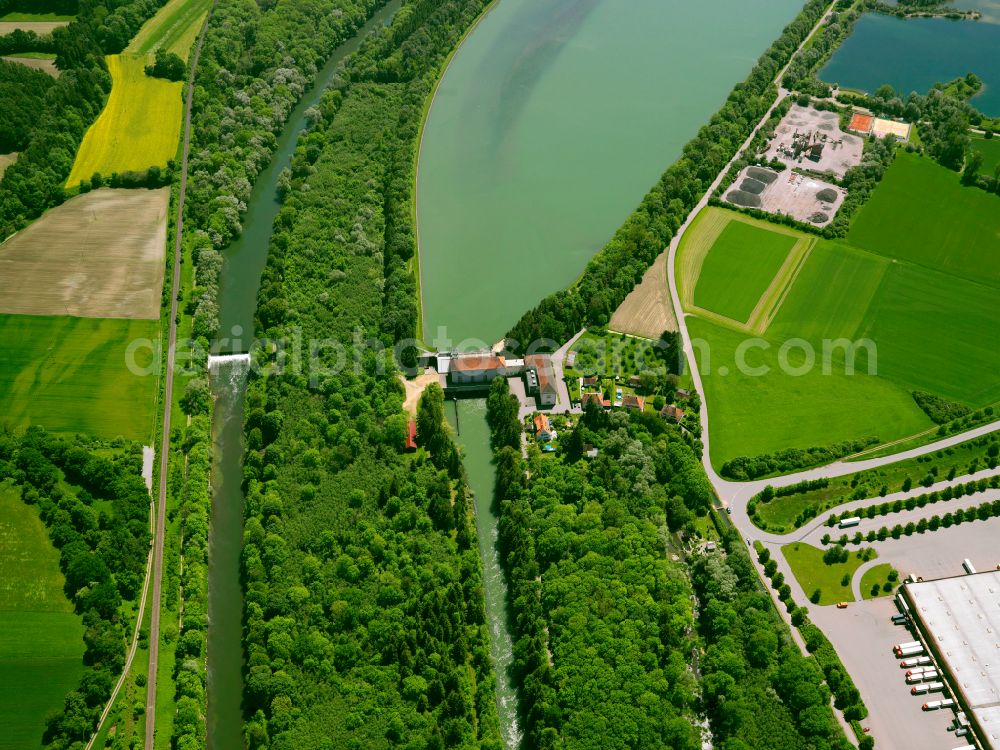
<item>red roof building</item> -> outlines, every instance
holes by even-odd
[[[550,422],[547,416],[542,414],[537,414],[533,421],[536,437],[541,440],[550,440],[552,436],[552,432]]]
[[[666,404],[660,412],[661,416],[667,419],[679,423],[683,420],[685,412],[677,406],[670,404]]]
[[[587,404],[592,402],[603,408],[610,408],[611,404],[610,401],[604,399],[600,393],[594,392],[588,392],[582,394],[581,404],[585,407]]]
[[[634,394],[623,394],[622,403],[623,407],[628,408],[635,409],[641,412],[644,411],[645,403],[643,398]]]

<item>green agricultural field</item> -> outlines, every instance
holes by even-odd
[[[176,54],[185,60],[199,33],[206,14],[212,4],[212,0],[170,0],[150,21],[145,24],[126,49],[127,52],[140,55],[148,55],[160,48]]]
[[[866,205],[857,216],[847,239],[850,244],[896,259],[910,261],[931,268],[952,273],[974,281],[1000,285],[1000,198],[976,188],[961,186],[959,175],[936,164],[928,158],[901,152]]]
[[[797,580],[808,598],[818,589],[820,593],[818,602],[820,606],[833,604],[843,601],[855,601],[850,584],[844,586],[842,582],[845,575],[852,579],[855,572],[865,561],[861,552],[850,552],[848,562],[829,565],[823,561],[824,550],[802,543],[795,543],[783,546],[782,551]]]
[[[80,432],[107,439],[122,436],[149,444],[152,436],[157,382],[156,375],[133,375],[125,365],[129,343],[142,339],[158,341],[159,321],[6,315],[0,317],[0,422],[16,428],[35,423],[53,431]],[[150,366],[154,358],[148,346],[136,350],[136,362],[141,368]]]
[[[980,170],[980,174],[991,176],[995,174],[996,169],[1000,166],[1000,136],[995,136],[991,139],[986,139],[982,137],[973,137],[972,142],[973,148],[984,156],[984,160]]]
[[[795,337],[818,343],[825,339],[845,337],[853,340],[861,327],[870,304],[882,282],[883,276],[890,263],[884,258],[840,244],[831,242],[820,242],[814,248],[787,297],[767,331],[769,339],[782,341]]]
[[[47,714],[60,708],[66,695],[76,688],[83,673],[83,624],[64,595],[58,553],[52,545],[36,509],[23,503],[18,490],[6,484],[0,484],[0,634],[0,706],[0,750],[21,750],[40,747]]]
[[[706,256],[695,290],[694,301],[697,306],[739,322],[747,322],[797,240],[792,236],[775,233],[740,221],[729,222]]]
[[[878,374],[910,390],[925,390],[951,400],[981,408],[1000,399],[1000,290],[940,272],[906,263],[891,264],[876,301],[868,310],[864,326],[859,335],[871,338],[878,344]]]
[[[741,374],[737,370],[739,347],[749,340],[748,335],[699,318],[689,318],[689,326],[693,338],[708,344],[703,347],[696,344],[707,402],[710,406],[711,458],[716,468],[734,457],[759,455],[791,447],[824,446],[841,441],[876,436],[883,440],[891,440],[927,429],[933,424],[917,406],[908,392],[883,378],[869,375],[863,369],[848,376],[843,368],[833,367],[827,375],[818,364],[802,376],[783,371],[779,359],[780,342],[756,339],[768,349],[753,348],[745,351],[745,364],[754,371],[761,366],[770,369],[759,376]],[[794,368],[802,364],[804,355],[798,350],[790,350],[787,362]],[[704,350],[710,353],[710,367],[706,366]]]

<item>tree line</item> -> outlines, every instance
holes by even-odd
[[[829,4],[821,0],[810,0],[799,15],[757,62],[747,79],[737,85],[729,95],[725,104],[684,148],[682,157],[667,170],[612,239],[589,263],[577,283],[546,298],[521,318],[507,334],[508,345],[522,345],[544,338],[563,342],[585,326],[604,325],[655,259],[667,246],[681,224],[775,100],[777,93],[773,84],[774,79],[826,10]]]
[[[123,609],[124,602],[135,602],[141,593],[150,541],[149,522],[150,496],[141,476],[141,446],[93,443],[84,438],[60,438],[32,426],[21,436],[8,432],[0,433],[0,481],[8,480],[20,488],[23,501],[39,508],[39,515],[54,546],[59,550],[59,566],[65,578],[64,592],[84,622],[85,671],[78,688],[67,694],[62,709],[47,718],[43,744],[54,750],[82,746],[94,731],[100,714],[125,663],[127,643],[132,633]]]

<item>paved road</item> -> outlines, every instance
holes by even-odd
[[[157,684],[160,629],[162,570],[171,421],[172,393],[176,354],[178,300],[181,278],[183,215],[186,193],[194,78],[208,25],[215,8],[214,2],[206,18],[194,51],[188,80],[184,120],[183,145],[174,249],[174,261],[171,285],[171,306],[163,408],[156,524],[152,557],[153,586],[150,624],[145,737],[145,750],[154,750],[156,719]]]

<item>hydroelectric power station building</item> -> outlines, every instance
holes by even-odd
[[[1000,750],[1000,570],[934,580],[906,583],[902,590],[902,597],[926,647],[944,673],[948,685],[969,722],[971,730],[982,749]]]

